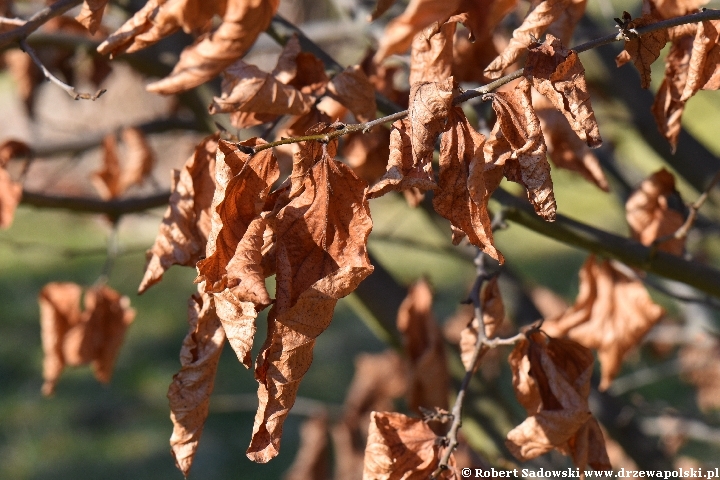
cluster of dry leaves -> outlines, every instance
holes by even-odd
[[[226,339],[245,368],[254,368],[259,404],[247,457],[264,463],[278,455],[284,422],[312,360],[315,340],[330,324],[337,301],[352,292],[373,271],[366,245],[372,226],[368,201],[399,190],[415,205],[432,189],[434,210],[452,223],[454,245],[465,239],[502,264],[504,258],[494,245],[488,201],[503,178],[523,185],[537,214],[551,222],[557,213],[548,155],[558,167],[573,169],[605,191],[609,186],[591,150],[602,143],[578,53],[566,48],[587,3],[583,0],[536,0],[499,55],[494,30],[517,6],[517,0],[411,0],[403,13],[389,22],[375,54],[331,77],[315,54],[301,51],[297,36],[289,39],[271,73],[240,59],[272,21],[280,0],[151,0],[104,41],[97,51],[113,56],[142,49],[181,29],[198,37],[184,51],[170,76],[147,86],[151,92],[170,94],[188,90],[222,74],[222,91],[209,107],[211,113],[228,113],[237,129],[283,120],[278,137],[317,136],[292,145],[292,167],[282,164],[288,151],[264,147],[268,141],[256,137],[240,142],[225,141],[219,133],[205,138],[180,170],[172,171],[172,194],[139,288],[140,293],[159,281],[171,265],[197,267],[198,292],[189,299],[189,330],[181,348],[181,366],[168,391],[174,428],[170,444],[178,466],[187,476],[205,423],[219,357]],[[587,407],[594,348],[602,365],[601,389],[607,388],[619,371],[623,357],[663,315],[632,269],[590,256],[580,272],[580,291],[576,303],[529,332],[510,354],[514,390],[529,417],[508,434],[508,447],[519,460],[529,460],[555,448],[571,456],[579,468],[611,469],[601,430]],[[398,328],[406,340],[404,359],[392,353],[361,358],[342,421],[333,427],[335,449],[362,466],[364,478],[425,478],[437,469],[446,431],[449,385],[442,335],[432,316],[430,287],[421,282],[413,286],[398,315]],[[643,86],[649,86],[650,66],[668,40],[672,42],[654,112],[670,144],[675,144],[685,102],[700,89],[717,89],[718,22],[712,21],[660,30],[644,37],[633,36],[632,29],[694,11],[703,1],[645,0],[642,18],[625,17],[626,46],[617,63],[632,61],[642,73]],[[124,332],[135,316],[126,299],[104,285],[86,290],[84,311],[80,311],[81,286],[54,282],[41,291],[45,393],[51,393],[63,366],[92,362],[98,380],[107,381]],[[627,217],[634,237],[647,246],[676,230],[685,219],[668,205],[675,181],[664,169],[647,179],[627,202]],[[105,165],[91,179],[104,199],[114,199],[149,176],[155,158],[139,130],[123,130],[124,155],[119,155],[115,135],[104,139]],[[520,79],[483,98],[490,102],[497,118],[490,132],[479,133],[455,101],[461,81],[486,82],[511,69],[522,56],[526,65]],[[470,359],[479,336],[493,338],[502,324],[504,310],[496,280],[488,281],[482,292],[483,319],[469,317],[458,341],[466,370],[476,370]],[[376,119],[376,91],[409,107],[407,118],[339,139],[350,116],[362,123]],[[0,151],[0,226],[8,227],[22,190],[2,167],[16,152]],[[86,0],[77,19],[92,35],[102,31],[101,20],[108,0]],[[409,92],[396,90],[394,72],[382,61],[409,48],[410,54]],[[269,307],[266,339],[254,363],[251,355],[258,313]],[[414,412],[433,411],[429,418],[419,419],[392,412],[392,400],[405,394]],[[684,252],[682,239],[660,243],[659,248],[675,254]],[[374,17],[382,15],[394,2],[379,1]],[[452,467],[441,474],[449,478],[456,474]],[[439,138],[439,161],[433,160]],[[449,467],[461,463],[451,456]],[[274,276],[274,289],[265,285]]]

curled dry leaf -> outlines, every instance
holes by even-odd
[[[355,177],[349,167],[330,158],[330,146],[323,144],[315,163],[305,176],[302,191],[280,210],[275,217],[268,220],[276,239],[276,301],[268,316],[268,335],[256,363],[255,376],[259,383],[258,396],[260,404],[256,415],[252,441],[247,451],[248,458],[264,464],[278,454],[284,421],[295,400],[300,381],[310,366],[315,339],[329,326],[337,300],[351,293],[372,270],[367,253],[367,239],[372,227],[364,182]]]
[[[379,63],[390,55],[403,52],[410,47],[415,34],[438,20],[442,25],[457,10],[461,0],[411,0],[403,13],[388,24],[382,37],[374,58],[375,63]]]
[[[471,126],[460,107],[452,107],[448,119],[450,127],[441,137],[438,185],[432,202],[437,213],[448,219],[455,228],[453,235],[453,243],[458,244],[465,235],[472,244],[503,264],[504,259],[494,246],[491,224],[487,203],[491,194],[486,189],[484,176],[485,162],[482,150],[485,138]]]
[[[442,82],[452,76],[453,51],[453,40],[456,28],[456,22],[449,22],[442,24],[435,22],[417,34],[413,40],[410,61],[410,67],[409,84],[412,85],[419,82]]]
[[[532,106],[529,80],[523,78],[511,92],[498,92],[492,95],[492,105],[497,115],[497,121],[483,149],[485,160],[485,189],[489,196],[498,186],[503,175],[509,180],[522,184],[527,190],[528,198],[538,214],[549,221],[555,220],[556,208],[549,163],[546,155],[547,151],[539,121]]]
[[[142,293],[150,287],[161,280],[165,271],[172,265],[194,266],[204,256],[211,225],[210,216],[210,209],[215,188],[215,153],[217,149],[219,134],[206,137],[196,146],[194,154],[189,158],[181,170],[172,170],[172,184],[169,205],[165,213],[153,246],[146,254],[147,262],[144,276],[137,292]]]
[[[351,111],[359,122],[367,122],[375,118],[377,110],[375,96],[375,90],[372,84],[359,65],[354,65],[335,75],[331,81],[327,84],[327,89],[331,97],[335,99]]]
[[[493,338],[504,319],[505,315],[504,305],[498,284],[498,277],[495,276],[483,285],[483,289],[481,293],[481,297],[483,316],[483,326],[486,338]],[[475,346],[477,342],[479,325],[478,319],[473,316],[471,322],[462,331],[460,335],[459,347],[461,354],[461,359],[466,371],[478,366],[470,364]]]
[[[540,38],[555,21],[562,17],[573,0],[546,0],[537,3],[534,9],[530,11],[520,26],[513,31],[513,36],[508,45],[503,51],[485,70],[485,75],[491,79],[499,78],[505,69],[514,63],[525,50],[529,46],[538,38]]]
[[[228,3],[222,23],[216,30],[199,38],[193,45],[186,47],[171,74],[164,79],[147,85],[147,90],[154,93],[169,94],[177,93],[191,89],[213,78],[223,70],[245,54],[255,41],[259,34],[267,28],[279,5],[279,0],[233,0]]]
[[[569,0],[558,18],[554,20],[547,30],[547,34],[551,34],[559,39],[565,45],[570,44],[574,30],[582,18],[585,12],[587,4],[587,0]]]
[[[9,228],[13,222],[15,211],[21,199],[23,189],[21,184],[12,180],[10,173],[2,166],[0,166],[0,228],[5,229]]]
[[[641,86],[645,89],[649,88],[651,80],[651,65],[659,56],[669,38],[668,29],[660,29],[644,35],[632,38],[626,41],[624,51],[619,54],[616,59],[616,63],[618,68],[631,60],[639,71],[641,78]],[[658,13],[653,9],[638,18],[628,22],[625,28],[633,29],[652,24],[662,20]]]
[[[529,460],[555,449],[571,455],[577,467],[582,471],[588,464],[598,471],[611,469],[599,427],[589,410],[587,401],[590,390],[590,381],[592,373],[593,355],[588,349],[571,340],[550,338],[537,331],[516,345],[508,360],[513,373],[513,386],[518,399],[530,416],[508,433],[506,444],[515,457],[522,461]]]
[[[210,396],[213,391],[218,362],[225,342],[225,333],[215,310],[212,297],[207,294],[196,294],[191,297],[188,303],[188,318],[189,330],[183,342],[180,353],[181,368],[174,376],[167,395],[170,403],[171,419],[173,423],[173,431],[170,442],[177,468],[187,477],[197,450],[209,409]]]
[[[435,142],[439,134],[448,128],[447,118],[452,107],[453,91],[453,79],[450,77],[441,82],[417,83],[411,86],[408,119],[411,125],[410,138],[412,149],[413,166],[420,166],[430,165],[433,157]]]
[[[108,1],[109,0],[84,0],[80,13],[77,15],[76,20],[88,29],[91,34],[94,34],[98,29],[102,21],[103,14]]]
[[[563,114],[550,105],[549,108],[536,108],[536,113],[540,121],[548,151],[548,156],[557,167],[575,171],[604,191],[609,191],[609,186],[599,161],[588,146],[574,132]]]
[[[649,246],[659,238],[674,234],[684,223],[684,217],[681,212],[673,208],[674,204],[682,204],[678,193],[675,188],[675,178],[670,172],[663,168],[653,174],[642,182],[639,187],[628,199],[626,203],[626,218],[631,230],[632,236],[644,245]],[[683,255],[686,240],[673,238],[659,244],[657,249],[677,255]]]
[[[431,163],[413,163],[411,136],[412,130],[409,119],[404,119],[394,122],[391,128],[389,148],[390,152],[386,172],[375,185],[368,190],[368,198],[377,198],[391,191],[399,191],[413,189],[424,191],[436,188]]]
[[[653,302],[641,281],[630,277],[616,268],[607,260],[599,261],[591,254],[580,271],[580,289],[575,304],[560,316],[546,320],[542,327],[549,335],[558,336],[564,335],[589,348],[597,350],[601,366],[601,377],[600,390],[606,390],[619,371],[625,354],[640,341],[653,325],[659,321],[665,313],[663,308]]]
[[[44,364],[44,382],[42,390],[45,395],[52,394],[60,374],[65,365],[74,366],[91,363],[96,377],[100,382],[107,383],[111,379],[113,367],[127,328],[134,319],[136,313],[129,305],[129,299],[106,286],[92,287],[85,292],[84,310],[80,312],[79,303],[82,290],[79,285],[68,283],[50,283],[44,287],[39,296],[39,302],[41,310],[41,333],[45,357]]]
[[[223,73],[222,93],[220,97],[215,97],[209,109],[210,114],[225,113],[252,113],[261,117],[281,115],[285,114],[298,115],[308,113],[315,100],[313,96],[305,95],[291,86],[283,84],[270,74],[264,72],[255,66],[239,60],[234,64],[227,68]],[[233,121],[234,126],[240,123]]]
[[[208,30],[215,15],[223,16],[226,10],[227,0],[150,0],[116,31],[109,36],[97,49],[99,53],[114,56],[124,52],[132,53],[147,47],[172,34],[181,28],[187,33],[200,33]]]
[[[329,476],[329,468],[330,454],[328,438],[329,428],[326,416],[321,414],[310,418],[304,422],[300,428],[300,446],[292,464],[283,476],[283,480],[327,480]]]
[[[399,413],[391,412],[372,412],[365,455],[363,480],[426,480],[439,464],[440,444],[436,435],[421,419],[411,418]],[[445,469],[439,478],[449,478],[451,473]]]
[[[374,183],[383,175],[386,169],[390,152],[389,148],[390,138],[390,131],[388,128],[380,127],[373,129],[367,133],[357,132],[352,133],[345,136],[341,151],[342,155],[357,176],[369,183]]]
[[[125,146],[125,150],[122,163],[119,156],[116,136],[112,134],[106,136],[103,141],[103,168],[93,173],[91,178],[93,185],[103,199],[108,200],[117,198],[123,195],[130,186],[143,183],[145,179],[152,171],[155,161],[155,156],[141,131],[133,127],[129,127],[122,130],[122,139]]]
[[[548,34],[544,44],[532,44],[529,51],[525,69],[525,75],[539,92],[549,99],[556,109],[563,113],[573,129],[582,140],[586,142],[589,147],[597,149],[602,143],[597,122],[590,101],[590,97],[585,79],[585,71],[576,52],[564,48],[558,39]]]
[[[688,14],[696,10],[702,6],[708,3],[709,0],[649,0],[649,1],[662,17],[667,19]]]
[[[720,21],[713,20],[701,22],[695,35],[692,50],[692,56],[688,68],[688,78],[682,93],[681,100],[687,100],[700,90],[716,90],[720,88]]]
[[[410,379],[408,389],[408,404],[411,409],[419,411],[420,407],[430,409],[436,407],[448,409],[449,381],[442,333],[435,317],[432,312],[432,294],[429,284],[422,279],[410,286],[408,294],[399,307],[397,319],[397,327],[403,338],[405,352],[409,361]]]

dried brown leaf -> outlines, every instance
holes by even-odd
[[[211,79],[244,55],[255,41],[259,34],[267,28],[279,5],[279,0],[233,0],[228,3],[222,23],[216,30],[199,38],[193,45],[186,47],[170,75],[166,78],[148,85],[147,90],[154,93],[169,94],[178,93],[195,87]]]
[[[191,297],[188,303],[188,318],[189,330],[183,342],[180,353],[181,368],[174,376],[167,395],[170,403],[171,419],[173,423],[173,431],[170,442],[176,465],[187,478],[202,434],[204,425],[208,415],[210,396],[213,390],[217,367],[225,341],[225,333],[215,311],[212,297],[207,294],[196,294]]]
[[[684,15],[693,12],[709,2],[709,0],[650,0],[650,2],[662,17],[667,19]]]
[[[439,464],[440,444],[436,435],[421,419],[411,418],[399,413],[389,412],[372,412],[365,455],[363,480],[426,480]],[[449,471],[444,471],[440,478],[448,478]]]
[[[404,347],[410,366],[410,377],[408,393],[408,403],[411,409],[419,411],[420,407],[429,409],[436,407],[448,409],[449,380],[442,333],[432,312],[432,294],[429,284],[424,280],[420,280],[410,286],[408,294],[399,307],[397,319],[397,327],[403,337]]]
[[[411,127],[410,139],[412,147],[413,166],[423,166],[431,164],[436,139],[439,134],[448,128],[447,118],[452,107],[453,89],[453,78],[448,78],[441,82],[417,83],[411,86],[410,97],[410,105],[408,116]]]
[[[450,22],[442,24],[435,22],[414,36],[411,50],[409,82],[411,86],[419,82],[442,82],[452,76],[453,50],[453,40],[456,28],[456,22]]]
[[[375,90],[372,84],[359,65],[354,65],[335,75],[327,86],[327,89],[330,95],[351,111],[359,122],[367,122],[375,118],[377,110],[375,96]]]
[[[117,137],[113,134],[109,134],[103,138],[103,168],[93,173],[91,178],[93,185],[103,199],[107,200],[119,197],[123,192],[120,186],[120,179],[122,172],[117,150]]]
[[[587,0],[570,0],[566,5],[566,7],[547,29],[547,33],[559,38],[563,44],[568,45],[572,40],[573,32],[585,13],[587,4]]]
[[[22,141],[14,139],[7,139],[0,144],[0,168],[4,168],[10,160],[20,157],[27,157],[32,156],[32,150],[29,145]]]
[[[161,280],[165,271],[172,265],[194,266],[205,254],[206,245],[211,226],[210,209],[215,188],[215,157],[219,136],[215,134],[207,137],[196,146],[194,154],[188,159],[181,171],[171,170],[173,178],[169,203],[152,248],[146,252],[147,263],[144,276],[137,292],[142,293],[150,287]]]
[[[578,57],[576,52],[564,48],[558,39],[548,34],[544,44],[534,44],[530,47],[525,69],[525,75],[539,92],[549,99],[556,109],[563,113],[573,129],[582,140],[586,142],[589,147],[596,148],[602,144],[599,130],[590,101],[590,97],[585,79],[585,71]]]
[[[669,39],[668,30],[664,29],[660,29],[644,35],[630,39],[625,42],[625,47],[624,51],[620,53],[616,59],[617,66],[619,67],[632,60],[632,61],[640,73],[642,88],[649,89],[651,78],[651,65],[659,56],[661,51]],[[658,13],[654,11],[651,11],[638,18],[630,21],[627,25],[628,30],[652,24],[662,20]]]
[[[310,366],[315,339],[329,325],[337,299],[349,294],[372,270],[367,254],[367,239],[372,226],[363,182],[355,177],[349,167],[330,158],[327,145],[323,145],[320,158],[306,174],[302,191],[280,210],[275,218],[268,219],[276,238],[276,301],[268,316],[268,337],[257,359],[255,374],[259,384],[258,396],[260,404],[256,415],[252,441],[247,451],[248,458],[261,464],[278,455],[283,423],[294,402],[300,381]]]
[[[9,173],[2,167],[0,167],[0,228],[7,229],[12,225],[16,208],[20,202],[22,195],[22,184],[13,181]]]
[[[270,74],[264,72],[257,67],[239,60],[223,72],[222,95],[214,98],[209,110],[210,114],[225,113],[253,113],[257,115],[282,115],[286,114],[299,115],[309,112],[315,100],[313,96],[305,95],[291,86],[283,84]],[[238,128],[245,128],[247,123],[232,122]]]
[[[390,129],[381,127],[373,129],[367,133],[357,132],[346,135],[341,150],[341,154],[357,176],[369,183],[373,183],[383,176],[386,169],[390,152],[389,148],[390,138]]]
[[[433,200],[433,205],[437,213],[448,219],[457,230],[453,235],[453,243],[457,245],[466,234],[470,242],[501,263],[505,260],[494,245],[490,218],[487,205],[490,194],[486,190],[484,176],[485,162],[482,150],[485,138],[471,126],[460,107],[453,107],[447,119],[450,127],[441,137],[438,185]]]
[[[641,183],[639,187],[628,199],[626,203],[626,218],[631,230],[632,236],[644,245],[650,246],[656,239],[674,234],[684,223],[684,218],[682,213],[672,208],[673,201],[681,200],[675,188],[675,178],[670,172],[663,168],[650,176]],[[683,255],[686,240],[681,238],[664,241],[657,246],[659,250],[678,255]]]
[[[129,127],[122,130],[122,137],[125,148],[124,154],[121,161],[117,143],[117,137],[113,134],[106,135],[103,141],[103,168],[93,173],[91,178],[93,185],[103,199],[108,200],[117,198],[123,195],[131,185],[141,184],[151,172],[155,161],[155,156],[141,131],[133,127]]]
[[[529,46],[546,32],[550,25],[562,16],[571,4],[573,0],[547,0],[539,3],[528,14],[521,25],[513,31],[513,36],[508,45],[503,51],[485,70],[485,75],[491,79],[499,78],[505,69],[514,63],[525,50]]]
[[[687,79],[680,100],[685,102],[701,89],[708,90],[717,90],[720,86],[720,52],[720,21],[705,21],[700,23],[693,42],[691,58],[687,70]]]
[[[77,15],[76,20],[88,29],[88,31],[92,34],[96,33],[102,21],[103,14],[105,10],[108,0],[84,0],[80,13]]]
[[[601,377],[600,390],[606,390],[619,371],[625,354],[640,341],[649,330],[665,313],[663,308],[653,302],[641,281],[630,277],[616,268],[607,260],[599,261],[591,254],[580,271],[580,289],[575,304],[561,316],[546,320],[542,327],[548,334],[556,336],[565,335],[587,347],[597,350],[601,366]]]
[[[328,423],[325,415],[317,415],[305,421],[300,428],[300,446],[292,464],[283,476],[283,480],[328,480],[330,455],[328,437]]]
[[[556,213],[556,204],[553,191],[549,165],[546,155],[546,147],[539,121],[532,106],[529,80],[523,78],[512,92],[498,92],[493,95],[492,105],[497,115],[497,121],[483,149],[486,167],[485,174],[485,188],[489,196],[497,187],[503,174],[509,180],[520,183],[526,187],[528,198],[539,215],[549,221],[553,221]]]
[[[481,294],[481,298],[483,315],[483,326],[486,338],[493,338],[504,319],[505,315],[504,305],[498,284],[498,277],[496,276],[484,284]],[[473,316],[471,322],[462,331],[460,335],[459,347],[461,354],[461,359],[466,370],[467,371],[472,368],[471,361],[474,349],[477,342],[479,325],[478,320]]]

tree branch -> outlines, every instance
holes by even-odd
[[[64,209],[77,212],[96,213],[103,213],[115,217],[130,213],[140,212],[149,209],[167,205],[171,192],[164,192],[144,197],[134,197],[122,199],[106,200],[84,197],[76,197],[49,195],[35,192],[23,191],[21,204],[44,208]]]
[[[64,13],[76,6],[82,3],[83,0],[59,0],[35,13],[27,22],[21,26],[13,30],[0,34],[0,47],[13,42],[21,41],[38,28],[51,19]]]

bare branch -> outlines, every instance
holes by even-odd
[[[167,205],[170,195],[170,191],[143,197],[134,197],[122,199],[108,200],[107,201],[93,198],[50,195],[35,192],[23,191],[21,204],[44,208],[66,209],[77,212],[96,213],[102,213],[112,216],[119,216],[130,213],[140,212],[149,209]]]
[[[82,3],[83,0],[59,0],[35,13],[30,19],[21,26],[13,30],[0,34],[0,47],[10,43],[23,40],[30,34],[52,18],[59,16],[76,6]]]

